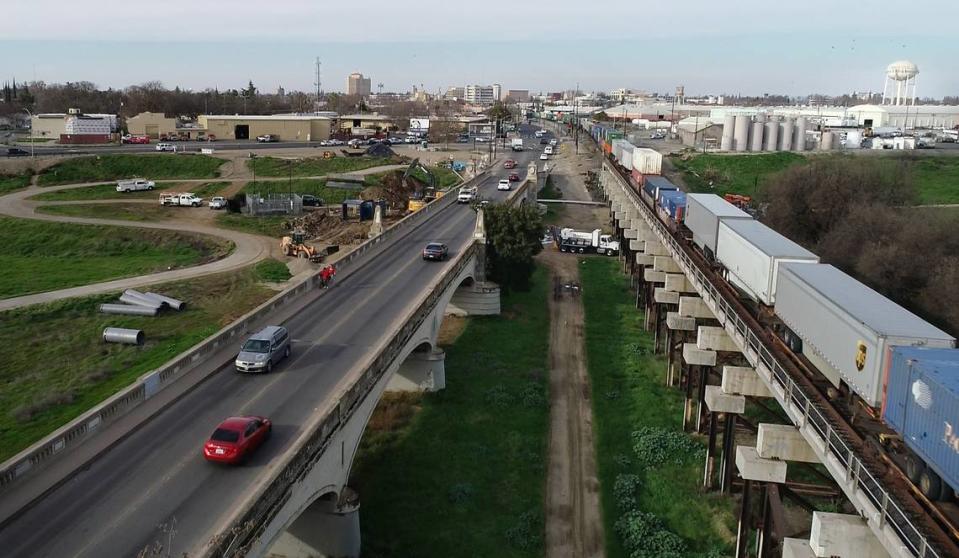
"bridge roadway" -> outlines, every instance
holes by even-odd
[[[215,526],[219,525],[253,484],[266,480],[273,469],[271,462],[289,448],[309,415],[333,392],[336,385],[376,341],[390,333],[389,328],[416,295],[450,263],[423,262],[419,253],[427,241],[446,242],[454,254],[469,244],[475,224],[475,214],[468,206],[454,204],[402,239],[392,249],[360,271],[331,287],[331,292],[305,307],[286,324],[293,339],[293,353],[269,375],[238,375],[228,365],[35,504],[0,531],[0,553],[7,557],[60,558],[71,556],[98,558],[136,556],[143,548],[163,544],[163,556],[200,555]],[[223,417],[239,414],[266,415],[274,421],[273,436],[244,467],[224,467],[205,462],[200,447]],[[499,163],[479,187],[483,198],[502,200],[508,192],[496,192],[496,181],[507,174]],[[519,163],[520,173],[539,151],[535,149],[510,155]]]

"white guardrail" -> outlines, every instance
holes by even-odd
[[[604,163],[604,169],[616,182],[683,271],[687,278],[727,332],[741,348],[742,352],[771,389],[776,399],[813,448],[826,458],[823,462],[877,534],[891,535],[910,555],[922,558],[945,558],[930,545],[927,538],[871,471],[834,429],[823,413],[776,359],[763,342],[737,314],[733,305],[727,301],[682,249],[676,240],[616,171]],[[879,536],[886,543],[890,537]],[[892,533],[883,533],[890,528]]]
[[[199,363],[216,354],[224,345],[235,343],[235,339],[251,332],[256,324],[272,312],[307,293],[317,293],[318,274],[314,274],[278,294],[208,338],[155,369],[139,377],[135,382],[0,465],[0,495],[30,472],[73,447],[81,444],[105,426],[117,420],[181,378]],[[456,197],[453,192],[462,185],[458,185],[446,190],[444,195],[397,222],[378,236],[364,242],[336,263],[340,281],[360,269],[382,251],[390,241],[405,235],[440,211],[453,204]],[[488,171],[484,170],[465,184],[479,182],[486,178]],[[205,378],[199,378],[197,384]]]

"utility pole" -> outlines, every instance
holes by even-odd
[[[315,79],[314,83],[315,87],[316,102],[318,103],[320,101],[321,93],[321,62],[319,56],[315,60]]]
[[[578,117],[578,97],[574,94],[574,101],[573,105],[574,111],[574,117],[573,121],[574,131],[573,130],[574,138],[574,144],[575,154],[578,154],[578,132],[579,128]],[[579,84],[577,81],[576,88],[576,92],[578,93]]]

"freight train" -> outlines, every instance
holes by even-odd
[[[955,338],[831,265],[821,263],[818,256],[754,219],[751,215],[713,194],[687,194],[661,175],[661,156],[649,154],[622,139],[622,134],[599,124],[581,121],[613,164],[654,214],[677,236],[689,241],[738,293],[755,318],[779,338],[800,369],[819,372],[829,383],[820,382],[838,409],[846,400],[845,414],[852,417],[863,406],[881,425],[875,433],[889,452],[901,456],[900,465],[906,475],[930,501],[952,501],[959,490],[959,355]]]

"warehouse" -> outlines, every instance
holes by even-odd
[[[300,116],[279,115],[273,116],[241,115],[199,115],[198,120],[198,127],[221,140],[240,140],[253,139],[262,135],[272,135],[281,141],[318,141],[330,139],[332,121],[329,117],[308,115]]]
[[[163,113],[143,112],[127,119],[127,129],[130,134],[138,136],[146,136],[152,139],[158,139],[162,136],[168,136],[173,135],[176,131],[176,119],[171,117],[166,117]]]

